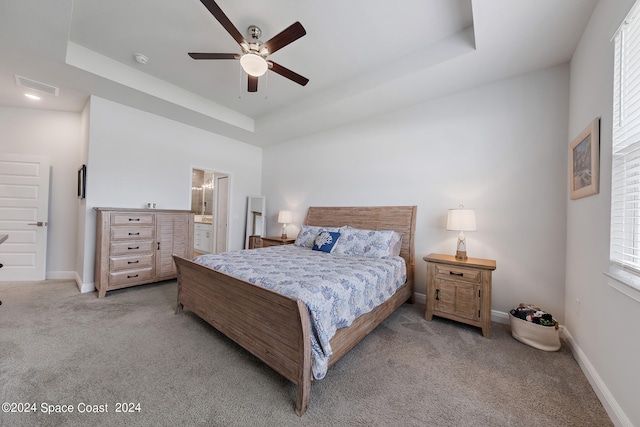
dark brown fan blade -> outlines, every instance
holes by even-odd
[[[258,77],[248,75],[248,92],[257,92],[258,82]]]
[[[274,72],[295,82],[303,86],[305,86],[310,80],[290,70],[272,61],[268,61],[271,65],[270,69]]]
[[[269,54],[271,54],[305,35],[306,31],[300,22],[296,22],[276,35],[262,45],[267,47],[269,51]]]
[[[189,53],[190,57],[197,60],[208,59],[239,59],[240,54],[226,53]]]
[[[246,40],[229,19],[215,1],[211,0],[201,0],[202,3],[236,41],[239,45],[246,41]]]

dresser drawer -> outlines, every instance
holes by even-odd
[[[154,254],[140,254],[142,255],[130,256],[122,256],[110,257],[110,271],[118,271],[151,267],[153,267],[154,263]]]
[[[133,254],[152,253],[154,249],[154,240],[144,240],[142,241],[134,241],[114,242],[110,244],[110,255],[112,256]]]
[[[136,283],[141,281],[150,280],[154,277],[153,268],[148,268],[144,269],[141,269],[124,271],[120,272],[111,272],[109,275],[109,287],[121,287],[126,286],[130,284]]]
[[[111,226],[136,225],[153,225],[155,216],[149,213],[116,213],[111,215]]]
[[[154,227],[132,227],[124,226],[122,227],[112,227],[110,230],[110,236],[112,240],[130,240],[149,239],[153,239],[154,235]]]
[[[481,270],[442,264],[435,264],[436,274],[437,278],[468,282],[471,283],[480,283],[481,279]]]

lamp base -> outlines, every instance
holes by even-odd
[[[287,239],[288,237],[286,233],[282,233],[281,236],[282,239]]]
[[[468,259],[466,252],[467,251],[456,251],[456,253],[455,258],[459,260],[464,260]]]

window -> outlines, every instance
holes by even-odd
[[[615,36],[613,118],[612,161],[611,239],[610,256],[612,262],[640,274],[640,3],[637,1]]]

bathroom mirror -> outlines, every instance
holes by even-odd
[[[259,236],[264,237],[265,223],[265,216],[266,212],[265,207],[265,196],[249,196],[247,204],[247,216],[246,225],[245,244],[245,248],[249,248],[249,241],[251,236]]]

